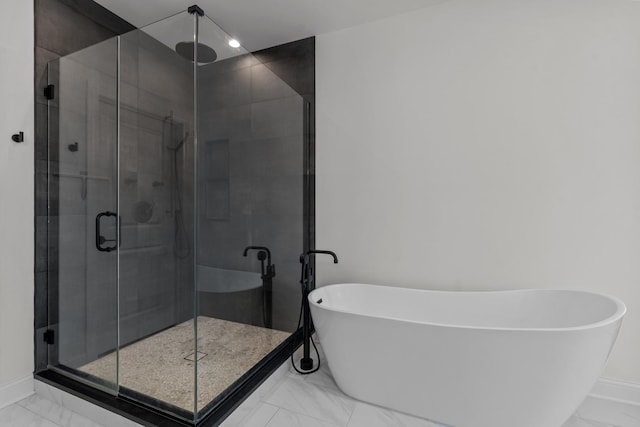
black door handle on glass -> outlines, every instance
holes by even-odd
[[[113,246],[104,246],[105,243],[112,242],[116,242],[116,239],[107,239],[102,235],[101,228],[101,221],[103,217],[117,217],[117,213],[106,211],[99,213],[96,217],[96,247],[99,251],[106,252],[110,252],[116,250],[117,246],[115,243]]]

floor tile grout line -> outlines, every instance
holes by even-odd
[[[261,404],[268,405],[276,408],[281,409],[278,405],[275,405],[264,400],[274,394],[282,385],[286,380],[288,371],[284,373],[283,377],[279,379],[276,383],[271,386],[264,396],[260,397],[255,406],[248,414],[240,419],[239,422],[240,423],[247,421],[252,416],[256,413],[258,409]],[[266,426],[270,422],[273,416],[267,422],[264,426]],[[243,424],[238,424],[236,425],[240,426]]]
[[[36,393],[28,397],[36,395],[52,404],[58,408],[62,409],[63,412],[71,415],[70,417],[71,419],[74,415],[82,418],[88,420],[96,425],[105,427],[104,425],[87,417],[60,404]],[[18,404],[23,400],[16,402],[16,406],[17,405],[37,416],[56,425],[57,426],[64,427],[57,422],[59,421],[55,421],[50,418],[38,413],[26,406]]]
[[[270,404],[270,403],[265,400],[267,398],[273,395],[281,388],[288,378],[288,373],[284,373],[286,374],[279,380],[277,384],[276,384],[269,390],[267,394],[260,399],[260,403],[261,402],[272,405],[277,407],[277,405]]]
[[[238,420],[238,422],[234,425],[238,426],[242,426],[247,421],[251,419],[251,417],[255,415],[258,411],[261,405],[266,405],[274,407],[279,409],[280,408],[276,405],[270,404],[266,402],[261,399],[259,399],[256,403],[255,407],[252,408],[245,416]],[[269,420],[270,421],[271,417]]]
[[[290,371],[288,372],[292,375],[287,375],[282,382],[284,383],[288,377],[301,381],[309,386],[315,387],[319,388],[321,392],[344,399],[347,399],[355,403],[352,410],[349,413],[349,417],[347,423],[339,427],[347,427],[351,419],[357,405],[360,401],[349,396],[342,392],[341,390],[337,389],[328,388],[318,384],[308,381],[310,375],[305,378],[300,375]],[[325,420],[306,414],[301,413],[287,408],[283,408],[277,405],[268,402],[264,402],[273,406],[277,406],[282,409],[301,415],[307,416],[314,419],[324,422],[328,422],[332,424],[339,425],[331,421]]]
[[[264,425],[263,427],[268,427],[269,424],[276,415],[282,408],[279,407],[275,405],[269,405],[278,408],[273,414],[267,421]]]
[[[21,405],[19,405],[17,401],[14,405],[18,406],[34,415],[41,419],[45,421],[47,421],[57,426],[64,427],[59,425],[59,423],[48,418],[36,412],[25,406]],[[58,403],[53,402],[56,406],[61,406],[56,404]],[[72,412],[63,407],[62,408],[70,412]]]
[[[270,393],[260,400],[260,402],[278,408],[278,410],[282,410],[290,412],[295,414],[304,416],[320,421],[324,423],[328,423],[338,425],[338,424],[325,420],[300,412],[271,403],[264,400],[266,398],[270,397],[275,394],[280,387],[282,387],[289,377],[289,375],[285,375],[280,381],[280,384],[273,388]],[[353,411],[351,411],[350,416],[351,417]],[[338,426],[341,427],[347,427],[345,426]],[[269,422],[272,420],[270,418]],[[245,420],[246,418],[242,419]]]
[[[291,409],[278,406],[278,405],[271,404],[269,405],[277,407],[279,411],[281,410],[313,419],[322,423],[330,424],[339,427],[344,427],[346,426],[341,426],[335,422],[319,418],[306,413],[299,412]]]
[[[356,400],[356,404],[351,412],[351,413],[347,422],[344,426],[345,427],[349,427],[349,425],[351,422],[353,415],[355,412],[358,405],[358,403]]]
[[[348,425],[340,426],[332,421],[321,419],[312,415],[287,408],[265,401],[261,400],[262,403],[275,407],[276,407],[280,410],[288,411],[289,412],[311,418],[318,421],[335,425],[339,427],[345,427]],[[349,422],[355,408],[354,404],[354,409],[350,411],[349,416]],[[357,405],[358,401],[355,401]],[[286,381],[282,381],[283,383]],[[269,396],[264,396],[267,397]]]

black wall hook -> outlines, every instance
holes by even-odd
[[[19,132],[19,133],[12,135],[12,140],[17,143],[22,143],[24,140],[24,134],[23,132]]]

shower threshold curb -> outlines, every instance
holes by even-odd
[[[208,405],[200,412],[202,418],[196,422],[187,420],[171,414],[154,409],[158,402],[146,404],[139,401],[145,398],[133,400],[125,396],[116,396],[90,386],[50,369],[33,374],[35,379],[54,387],[144,426],[171,427],[209,427],[218,426],[272,374],[279,368],[302,343],[302,334],[299,330],[294,333],[271,353],[257,364],[224,392]]]

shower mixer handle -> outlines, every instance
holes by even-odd
[[[248,246],[244,249],[243,256],[246,257],[247,255],[249,250],[258,250],[258,258],[260,261],[264,261],[264,252],[266,252],[267,258],[267,264],[271,265],[271,252],[268,247],[264,246]]]
[[[272,279],[275,275],[275,265],[271,263],[271,253],[269,249],[265,246],[249,246],[244,249],[243,256],[246,257],[249,250],[258,250],[257,257],[261,264],[261,271],[262,279]],[[265,269],[265,260],[267,261],[266,270]]]
[[[243,252],[243,256],[247,257],[249,251],[253,250],[257,251],[257,258],[260,262],[262,286],[263,312],[263,320],[265,328],[272,329],[272,299],[273,279],[276,275],[275,265],[271,263],[271,251],[265,246],[247,246]],[[267,261],[267,264],[265,268],[265,261]]]

